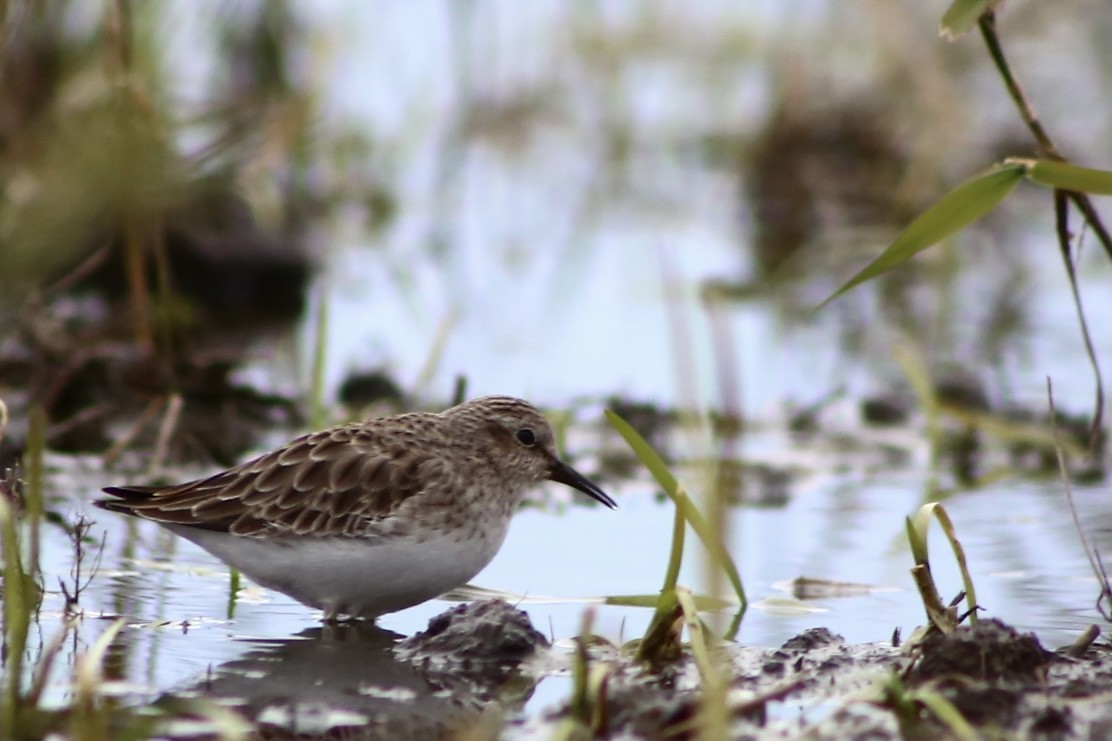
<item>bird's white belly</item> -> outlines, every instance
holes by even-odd
[[[466,583],[487,565],[501,545],[505,532],[486,533],[486,537],[460,539],[447,534],[438,534],[420,541],[405,537],[372,540],[336,537],[304,537],[275,540],[236,536],[226,533],[187,527],[169,526],[178,534],[194,542],[261,585],[284,593],[305,604],[323,609],[329,618],[339,614],[366,617],[374,617],[418,604]]]

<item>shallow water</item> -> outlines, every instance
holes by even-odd
[[[798,476],[790,498],[773,505],[732,508],[729,541],[751,601],[737,638],[746,645],[774,646],[810,627],[825,626],[853,642],[886,641],[898,627],[905,637],[925,620],[908,573],[911,561],[903,532],[903,519],[920,505],[926,470],[914,465],[885,471],[814,471]],[[76,634],[79,654],[119,614],[127,624],[114,646],[110,675],[150,694],[190,686],[224,664],[260,647],[318,626],[319,614],[281,595],[244,583],[229,618],[230,583],[227,570],[208,554],[152,525],[82,506],[95,523],[90,537],[105,544],[98,570],[80,597],[84,620]],[[596,506],[567,505],[560,513],[532,507],[518,513],[502,550],[473,584],[525,597],[522,605],[537,628],[558,641],[577,635],[586,605],[594,605],[594,632],[618,644],[644,633],[650,610],[593,604],[603,596],[654,593],[664,572],[671,529],[671,507],[659,503],[653,486],[635,481],[610,487],[621,508],[612,512]],[[1072,642],[1080,630],[1095,620],[1096,585],[1068,517],[1060,483],[1012,480],[952,497],[945,503],[967,554],[980,606],[1023,630],[1035,630],[1049,648]],[[62,599],[50,575],[66,578],[71,550],[60,528],[46,527],[44,545],[47,594],[40,626],[45,637],[54,631]],[[868,592],[803,602],[791,601],[787,582],[801,576],[864,585]],[[1107,552],[1109,531],[1102,515],[1104,491],[1098,486],[1074,488],[1078,509],[1098,547]],[[430,618],[451,607],[451,603],[435,600],[379,620],[380,627],[407,636],[423,629]],[[932,538],[932,564],[945,598],[957,593],[961,584],[944,539]],[[681,582],[700,592],[706,580],[701,547],[691,534]],[[567,692],[565,679],[542,680],[530,705],[538,708]],[[61,701],[69,669],[65,663],[57,668],[52,700]],[[82,481],[96,481],[97,474],[85,470]]]

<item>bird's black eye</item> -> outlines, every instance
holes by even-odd
[[[516,431],[516,439],[522,444],[527,447],[532,447],[536,442],[536,438],[532,429],[528,428],[524,428]]]

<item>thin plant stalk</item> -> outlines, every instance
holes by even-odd
[[[606,410],[607,419],[623,438],[642,462],[650,471],[667,496],[671,499],[716,561],[719,567],[723,569],[737,596],[742,609],[747,608],[747,599],[736,564],[720,540],[716,538],[709,524],[682,487],[669,471],[663,461],[642,437],[624,420],[611,410]]]
[[[24,492],[22,505],[24,509],[30,539],[27,571],[31,578],[37,580],[40,576],[40,563],[41,539],[40,526],[44,509],[44,487],[43,464],[47,423],[45,411],[37,405],[30,410],[28,421],[28,436],[25,456],[27,468],[27,485]]]
[[[1075,204],[1108,256],[1112,259],[1112,237],[1086,193],[1075,191],[1055,191],[1055,198],[1059,237],[1062,246],[1076,306],[1081,319],[1081,328],[1088,356],[1094,371],[1097,390],[1091,436],[1091,440],[1095,442],[1101,425],[1100,421],[1103,413],[1103,381],[1078,296],[1073,268],[1068,255],[1068,236],[1063,233],[1064,212],[1068,208],[1067,199]],[[978,26],[987,49],[1021,117],[1044,154],[1052,160],[1066,161],[1043,126],[1025,92],[1012,72],[996,30],[995,11],[991,7],[978,18]]]
[[[673,531],[669,559],[661,591],[662,595],[675,589],[677,584],[682,562],[686,528],[686,521],[682,511],[675,506],[674,513]]]
[[[102,709],[98,711],[98,700],[103,679],[103,664],[108,648],[124,625],[126,620],[120,618],[113,622],[97,639],[86,654],[79,659],[75,668],[74,680],[76,695],[73,712],[71,716],[70,738],[91,741],[109,738],[109,719],[106,712]]]
[[[1069,224],[1069,204],[1066,191],[1055,189],[1054,194],[1056,221],[1056,232],[1058,237],[1060,250],[1067,276],[1081,334],[1085,349],[1095,381],[1095,398],[1093,418],[1090,428],[1088,452],[1091,458],[1096,455],[1103,425],[1104,399],[1104,389],[1100,364],[1092,340],[1078,285],[1076,268],[1071,253],[1071,234]]]
[[[682,563],[686,526],[686,521],[680,507],[674,507],[674,523],[669,560],[661,590],[655,601],[654,613],[647,630],[638,648],[637,657],[643,661],[657,661],[667,659],[674,651],[674,633],[672,625],[677,607],[677,582]]]
[[[414,396],[419,396],[428,388],[440,367],[446,348],[459,319],[458,312],[451,310],[443,316],[438,325],[426,357],[417,375],[412,392]],[[462,403],[462,399],[454,403]]]
[[[57,657],[61,652],[67,635],[77,621],[77,617],[71,613],[62,617],[62,624],[45,648],[40,659],[34,669],[34,674],[29,691],[24,698],[25,706],[34,707],[38,706]]]
[[[184,405],[184,400],[180,392],[173,392],[167,398],[166,409],[160,425],[155,445],[146,474],[148,478],[157,478],[161,473],[162,467],[168,455],[171,441],[178,426]]]
[[[226,614],[227,620],[233,620],[238,598],[238,594],[241,587],[241,575],[238,569],[230,568],[229,591]]]
[[[329,291],[322,285],[318,294],[312,362],[310,393],[310,428],[315,429],[323,428],[327,423],[327,410],[324,401],[324,380],[326,367],[327,341],[329,325]]]
[[[4,559],[3,606],[5,664],[3,697],[0,701],[0,738],[15,738],[19,725],[24,654],[30,625],[31,601],[28,591],[29,580],[22,567],[18,533],[14,512],[6,498],[0,496],[0,546]]]
[[[1056,447],[1056,456],[1060,477],[1063,483],[1067,502],[1075,528],[1093,572],[1100,586],[1100,593],[1096,602],[1097,611],[1107,620],[1112,621],[1112,584],[1098,552],[1088,537],[1082,525],[1074,499],[1062,446],[1059,443]],[[1057,414],[1053,396],[1052,380],[1047,377],[1047,391],[1052,431],[1057,441],[1059,437]]]
[[[687,630],[691,651],[702,680],[702,692],[697,730],[699,738],[710,741],[728,737],[728,710],[726,700],[726,684],[725,674],[721,665],[721,654],[709,645],[708,634],[688,590],[680,588],[675,591],[676,598],[682,610]]]
[[[592,706],[591,687],[591,668],[587,647],[590,643],[595,613],[591,607],[583,612],[580,629],[572,659],[571,673],[572,677],[572,690],[568,714],[557,726],[552,735],[552,739],[576,739],[590,734],[589,730],[596,713]]]

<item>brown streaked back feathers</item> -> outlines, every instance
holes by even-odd
[[[405,439],[383,435],[356,423],[308,434],[279,449],[209,477],[169,487],[119,486],[103,490],[119,499],[96,501],[96,506],[166,524],[181,524],[245,536],[266,534],[358,536],[373,531],[375,522],[385,517],[422,490],[432,469],[444,463],[424,446],[405,445]]]

